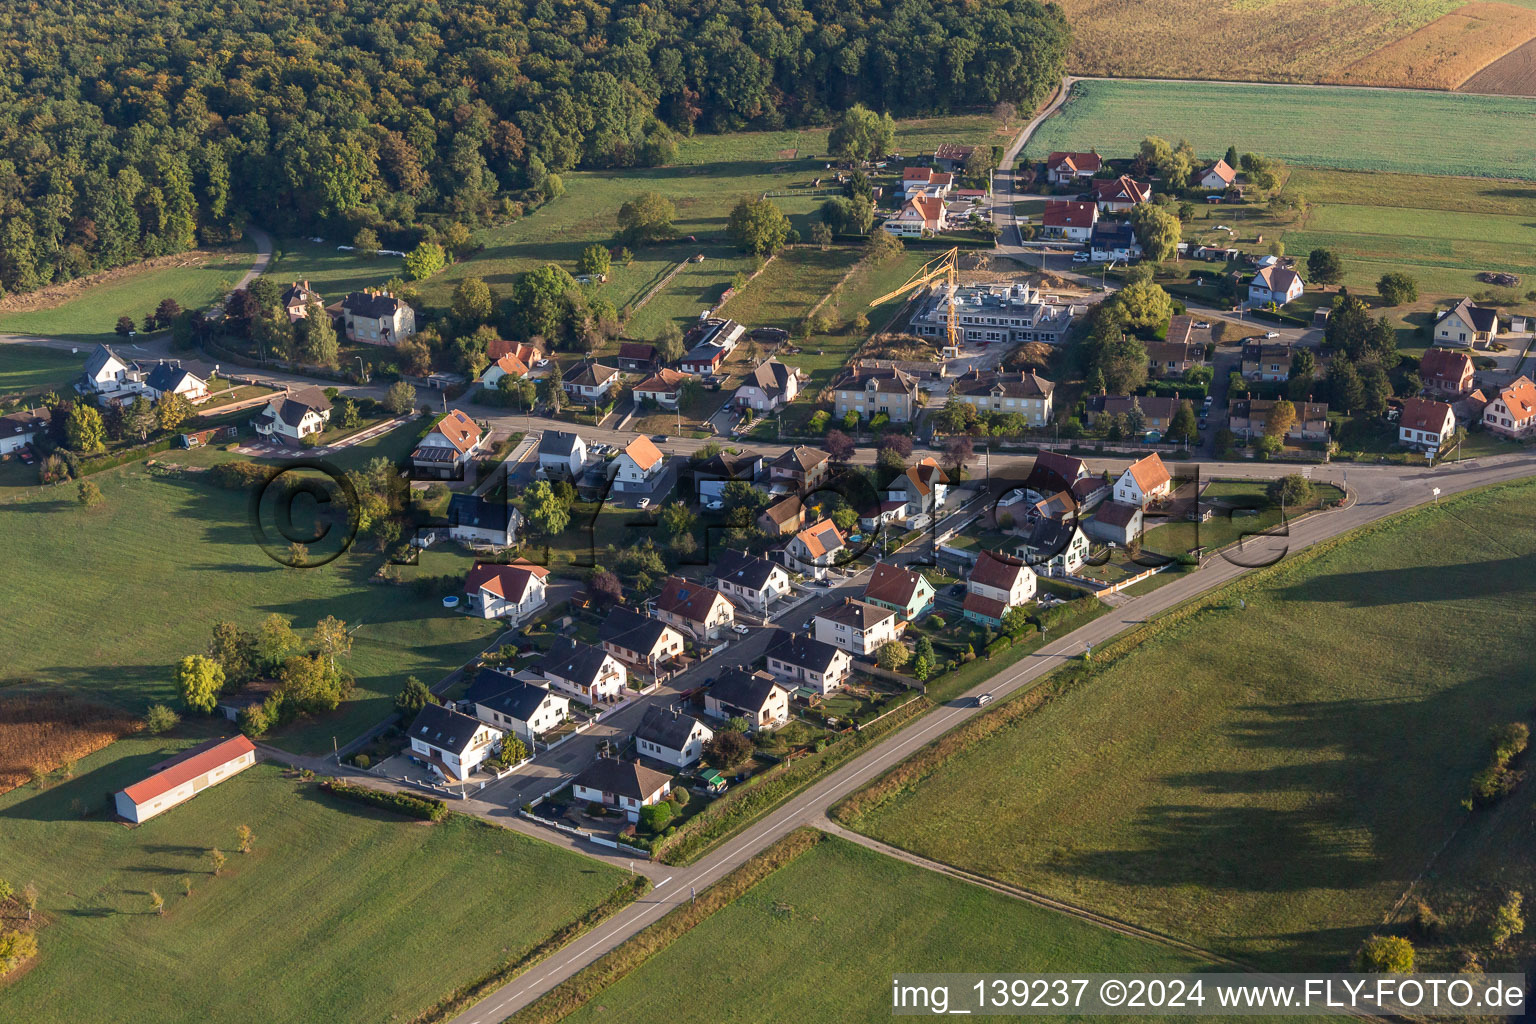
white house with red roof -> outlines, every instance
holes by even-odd
[[[1113,489],[1114,500],[1144,508],[1149,503],[1171,495],[1173,488],[1171,475],[1157,453],[1153,453],[1132,464],[1125,470],[1116,482]]]
[[[660,369],[643,381],[635,385],[632,392],[636,402],[650,401],[662,408],[673,410],[677,408],[684,383],[694,378],[689,374],[666,367]]]
[[[520,559],[510,564],[476,563],[467,577],[464,590],[467,612],[485,618],[506,618],[521,620],[542,608],[546,603],[548,569]]]
[[[458,476],[468,461],[483,450],[488,436],[464,411],[455,409],[443,417],[421,441],[412,453],[413,467],[420,472],[444,478]]]
[[[952,189],[954,177],[951,172],[940,171],[929,167],[908,167],[903,172],[902,191],[905,198],[912,198],[919,195],[942,196],[948,195]]]
[[[1227,189],[1236,183],[1237,175],[1236,171],[1222,158],[1201,173],[1197,180],[1200,186],[1209,189]]]
[[[1455,431],[1455,417],[1451,404],[1426,398],[1412,397],[1404,401],[1399,420],[1399,442],[1418,449],[1437,451]]]
[[[644,491],[653,490],[657,480],[664,467],[664,455],[647,436],[640,435],[633,440],[615,460],[614,490],[623,492]]]
[[[1125,174],[1116,179],[1094,182],[1093,189],[1095,200],[1101,212],[1112,213],[1119,213],[1128,211],[1138,204],[1148,201],[1151,196],[1151,187],[1149,183],[1139,183]]]
[[[963,615],[966,619],[995,627],[1001,625],[1004,614],[1011,608],[1024,605],[1034,598],[1038,585],[1036,574],[1032,568],[1022,560],[998,553],[983,550],[971,571],[967,584],[967,593],[962,606]]]
[[[933,234],[943,230],[948,226],[943,198],[936,195],[920,195],[908,200],[897,214],[884,222],[882,228],[889,233],[902,237],[919,237],[925,234]]]
[[[714,639],[723,630],[735,623],[735,607],[719,590],[676,576],[669,576],[664,582],[661,594],[656,599],[654,605],[656,617],[661,621],[682,630],[700,640]]]
[[[1047,203],[1041,218],[1041,237],[1086,242],[1091,239],[1093,229],[1098,221],[1098,206],[1092,202],[1070,201],[1052,201]]]
[[[1260,268],[1249,287],[1249,303],[1262,305],[1271,302],[1283,305],[1302,295],[1304,291],[1303,282],[1293,269],[1275,265]]]
[[[507,347],[507,351],[495,357],[479,379],[482,386],[488,389],[496,389],[503,377],[509,376],[516,378],[527,376],[538,357],[537,349],[529,343],[504,343]]]
[[[115,804],[118,815],[131,822],[141,823],[187,800],[208,787],[219,783],[256,763],[255,745],[242,735],[226,739],[214,739],[190,748],[171,758],[151,766],[149,776],[115,794]]]
[[[1075,183],[1080,180],[1092,178],[1102,167],[1102,159],[1097,153],[1053,152],[1048,155],[1046,162],[1046,174],[1049,182],[1058,185]]]
[[[1485,428],[1493,432],[1512,438],[1522,438],[1530,436],[1536,429],[1536,385],[1527,376],[1522,376],[1500,390],[1484,409],[1482,421]]]
[[[833,565],[839,553],[844,550],[846,542],[842,533],[830,518],[824,518],[803,529],[794,536],[786,547],[786,553],[794,566],[805,574],[821,580],[826,574],[827,568]]]

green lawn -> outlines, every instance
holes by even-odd
[[[1205,966],[1199,959],[1169,947],[1117,934],[924,869],[911,866],[830,836],[700,924],[564,1020],[576,1024],[610,1020],[620,1011],[625,1021],[715,1024],[722,1022],[823,1022],[885,1019],[891,1012],[891,975],[897,972],[984,972],[1190,971]]]
[[[269,558],[252,536],[246,494],[218,489],[202,482],[154,477],[140,463],[94,475],[107,503],[98,510],[78,507],[71,486],[18,490],[0,509],[10,553],[7,578],[18,582],[4,589],[0,648],[8,652],[3,675],[91,694],[138,712],[154,701],[175,702],[170,666],[182,656],[203,650],[213,623],[226,618],[252,628],[273,611],[289,617],[296,629],[309,630],[322,616],[335,615],[356,627],[354,651],[345,664],[359,677],[356,693],[333,715],[293,725],[273,741],[300,751],[330,750],[333,736],[344,742],[385,717],[407,675],[433,682],[474,654],[492,637],[497,625],[442,609],[439,594],[369,583],[381,556],[357,549],[317,569],[290,569]],[[379,454],[393,455],[414,436],[408,428],[336,454],[334,461],[344,470]],[[161,460],[202,465],[230,457],[219,450],[160,455]],[[68,587],[68,602],[39,598],[38,590],[19,581],[44,581]]]
[[[1485,761],[1488,728],[1530,714],[1530,693],[1510,680],[1525,679],[1536,532],[1527,514],[1536,484],[1524,483],[1478,493],[1408,514],[1317,554],[1297,557],[1229,589],[1208,608],[1146,638],[1063,696],[949,759],[866,813],[856,824],[885,841],[1278,969],[1338,969],[1464,819],[1459,805],[1472,774]],[[1007,786],[977,786],[977,778],[1006,778]]]
[[[0,333],[28,334],[78,340],[88,344],[118,340],[114,330],[117,319],[126,314],[139,323],[163,298],[171,297],[187,308],[202,308],[221,295],[221,286],[232,285],[250,268],[255,250],[248,240],[205,261],[126,272],[108,282],[90,288],[81,295],[58,306],[40,310],[0,314]]]
[[[19,393],[61,389],[73,378],[82,372],[86,356],[84,348],[78,355],[65,350],[33,345],[6,344],[0,346],[0,396],[15,395]]]
[[[314,243],[307,239],[287,238],[276,242],[277,257],[269,267],[267,275],[287,286],[290,282],[308,280],[312,288],[321,294],[327,303],[338,301],[350,292],[369,287],[380,287],[392,277],[406,277],[400,257],[381,256],[371,259],[349,252],[338,251],[337,244],[350,244],[350,239]]]
[[[1068,103],[1032,137],[1025,154],[1039,160],[1051,151],[1096,149],[1106,155],[1130,155],[1146,135],[1189,139],[1203,158],[1212,159],[1231,145],[1307,166],[1532,180],[1536,171],[1525,156],[1536,144],[1536,121],[1530,117],[1530,99],[1411,91],[1296,87],[1248,84],[1113,81],[1079,81]]]
[[[1208,507],[1215,499],[1230,504],[1231,508],[1216,508],[1210,519],[1202,523],[1186,521],[1168,522],[1148,528],[1143,539],[1143,550],[1172,557],[1199,549],[1210,553],[1258,533],[1267,533],[1282,526],[1282,509],[1268,500],[1265,483],[1257,481],[1217,481],[1205,490],[1201,499],[1201,508]],[[1321,502],[1338,500],[1343,493],[1331,485],[1315,485],[1315,500],[1302,508],[1287,510],[1289,518],[1315,510]],[[1159,577],[1174,578],[1168,571]]]
[[[594,907],[624,882],[624,873],[532,839],[459,815],[436,827],[326,796],[261,764],[134,829],[80,811],[102,807],[103,795],[143,777],[148,766],[188,741],[125,739],[79,763],[75,778],[40,792],[30,785],[0,797],[0,857],[8,881],[34,881],[41,893],[40,959],[4,990],[5,1019],[43,1024],[90,1021],[94,1024],[283,1022],[407,1020],[503,962],[515,962],[556,931]],[[236,853],[239,823],[255,832],[254,853]],[[230,858],[220,877],[213,877],[207,852],[217,846]],[[166,898],[165,916],[151,912],[150,889]],[[192,879],[193,895],[184,895],[182,878]]]
[[[734,296],[722,309],[721,313],[753,327],[775,327],[792,331],[815,304],[826,295],[859,259],[862,251],[842,245],[825,250],[812,246],[800,246],[778,256],[741,292]]]

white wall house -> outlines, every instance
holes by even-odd
[[[650,707],[634,734],[637,752],[642,756],[657,759],[680,769],[699,761],[705,744],[713,738],[714,732],[697,719],[671,708]]]
[[[727,549],[718,558],[715,565],[717,589],[729,599],[752,611],[763,614],[773,602],[787,597],[792,592],[788,572],[780,565],[766,559]]]
[[[550,480],[569,480],[580,476],[587,457],[587,445],[577,432],[557,431],[543,431],[539,445],[539,469]]]
[[[387,291],[367,289],[351,293],[342,301],[341,308],[344,332],[348,339],[360,343],[394,346],[417,332],[413,308]]]
[[[1274,265],[1260,268],[1250,285],[1248,297],[1250,303],[1261,305],[1270,302],[1283,305],[1303,295],[1304,287],[1299,276],[1291,269]]]
[[[547,601],[547,568],[520,560],[511,564],[476,563],[466,578],[465,589],[466,611],[471,615],[488,619],[495,618],[509,619],[514,623],[523,621],[544,607]]]
[[[584,803],[596,803],[619,808],[631,822],[638,821],[641,808],[657,803],[666,798],[672,787],[672,777],[637,764],[609,758],[600,758],[572,780],[573,798]]]
[[[254,764],[256,760],[255,745],[244,735],[222,740],[212,740],[189,749],[172,758],[152,766],[150,776],[114,794],[117,814],[131,822],[141,823],[191,798],[208,787],[219,783]]]
[[[44,406],[35,409],[15,411],[0,417],[0,455],[11,454],[30,443],[47,430],[51,421],[51,411]]]
[[[263,438],[291,445],[299,445],[305,437],[322,433],[327,427],[331,413],[331,402],[319,387],[308,386],[277,396],[253,419],[255,430]]]
[[[852,599],[846,599],[841,603],[818,613],[814,618],[815,640],[841,648],[858,657],[872,656],[881,646],[900,637],[899,618],[891,609]]]
[[[1159,456],[1154,452],[1128,467],[1117,480],[1113,489],[1114,500],[1127,504],[1144,506],[1153,501],[1171,495],[1173,489],[1171,476]]]
[[[665,465],[664,455],[648,437],[641,435],[635,438],[614,461],[614,490],[621,492],[647,492],[654,490]]]
[[[552,688],[593,705],[622,699],[627,680],[627,670],[620,661],[604,650],[579,642],[563,638],[535,665],[534,670],[551,684]]]
[[[529,744],[530,752],[538,738],[570,718],[568,698],[545,687],[507,677],[506,687],[499,692],[480,697],[473,704],[476,717],[495,728],[514,734]]]
[[[963,605],[963,616],[970,620],[995,627],[1001,624],[1004,614],[1011,608],[1021,606],[1033,599],[1037,589],[1038,582],[1035,572],[1021,561],[983,550],[972,570],[967,585],[967,592]]]
[[[418,713],[408,730],[411,752],[444,781],[455,783],[466,781],[483,762],[491,757],[499,746],[502,732],[475,717],[429,702]]]
[[[805,635],[793,634],[780,630],[770,640],[765,654],[767,671],[797,687],[806,687],[825,695],[839,689],[849,677],[852,661],[851,656],[847,650]]]
[[[1413,397],[1404,401],[1399,420],[1399,441],[1404,445],[1429,451],[1438,451],[1455,432],[1456,422],[1452,406],[1447,403],[1423,398]]]

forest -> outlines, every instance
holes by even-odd
[[[0,72],[0,287],[19,292],[136,260],[234,240],[249,221],[281,233],[374,231],[386,246],[408,250],[449,223],[502,223],[560,189],[558,174],[567,169],[665,165],[673,157],[678,134],[821,123],[856,102],[897,115],[938,113],[1008,100],[1027,110],[1043,99],[1061,76],[1071,34],[1057,7],[1034,0],[986,0],[936,5],[916,0],[662,0],[598,3],[587,0],[289,0],[41,0],[0,8],[0,39],[8,58]]]

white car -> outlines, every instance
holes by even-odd
[[[1091,261],[1091,255],[1085,252],[1075,252],[1071,258],[1071,262],[1076,263],[1087,263]]]
[[[549,360],[546,358],[537,360],[534,364],[535,368],[543,368],[549,366]]]
[[[706,503],[705,508],[711,511],[719,511],[723,510],[723,501],[716,500],[712,500]]]
[[[1209,322],[1205,321],[1198,321],[1193,324],[1193,327],[1197,329],[1207,329],[1211,326]]]
[[[1270,340],[1279,338],[1280,334],[1275,331],[1268,331],[1264,336],[1265,338]]]
[[[649,507],[650,503],[649,498],[640,498],[637,503],[637,509],[645,509]]]
[[[747,626],[739,624],[733,624],[731,628],[734,633],[745,636],[749,634],[749,629]]]

